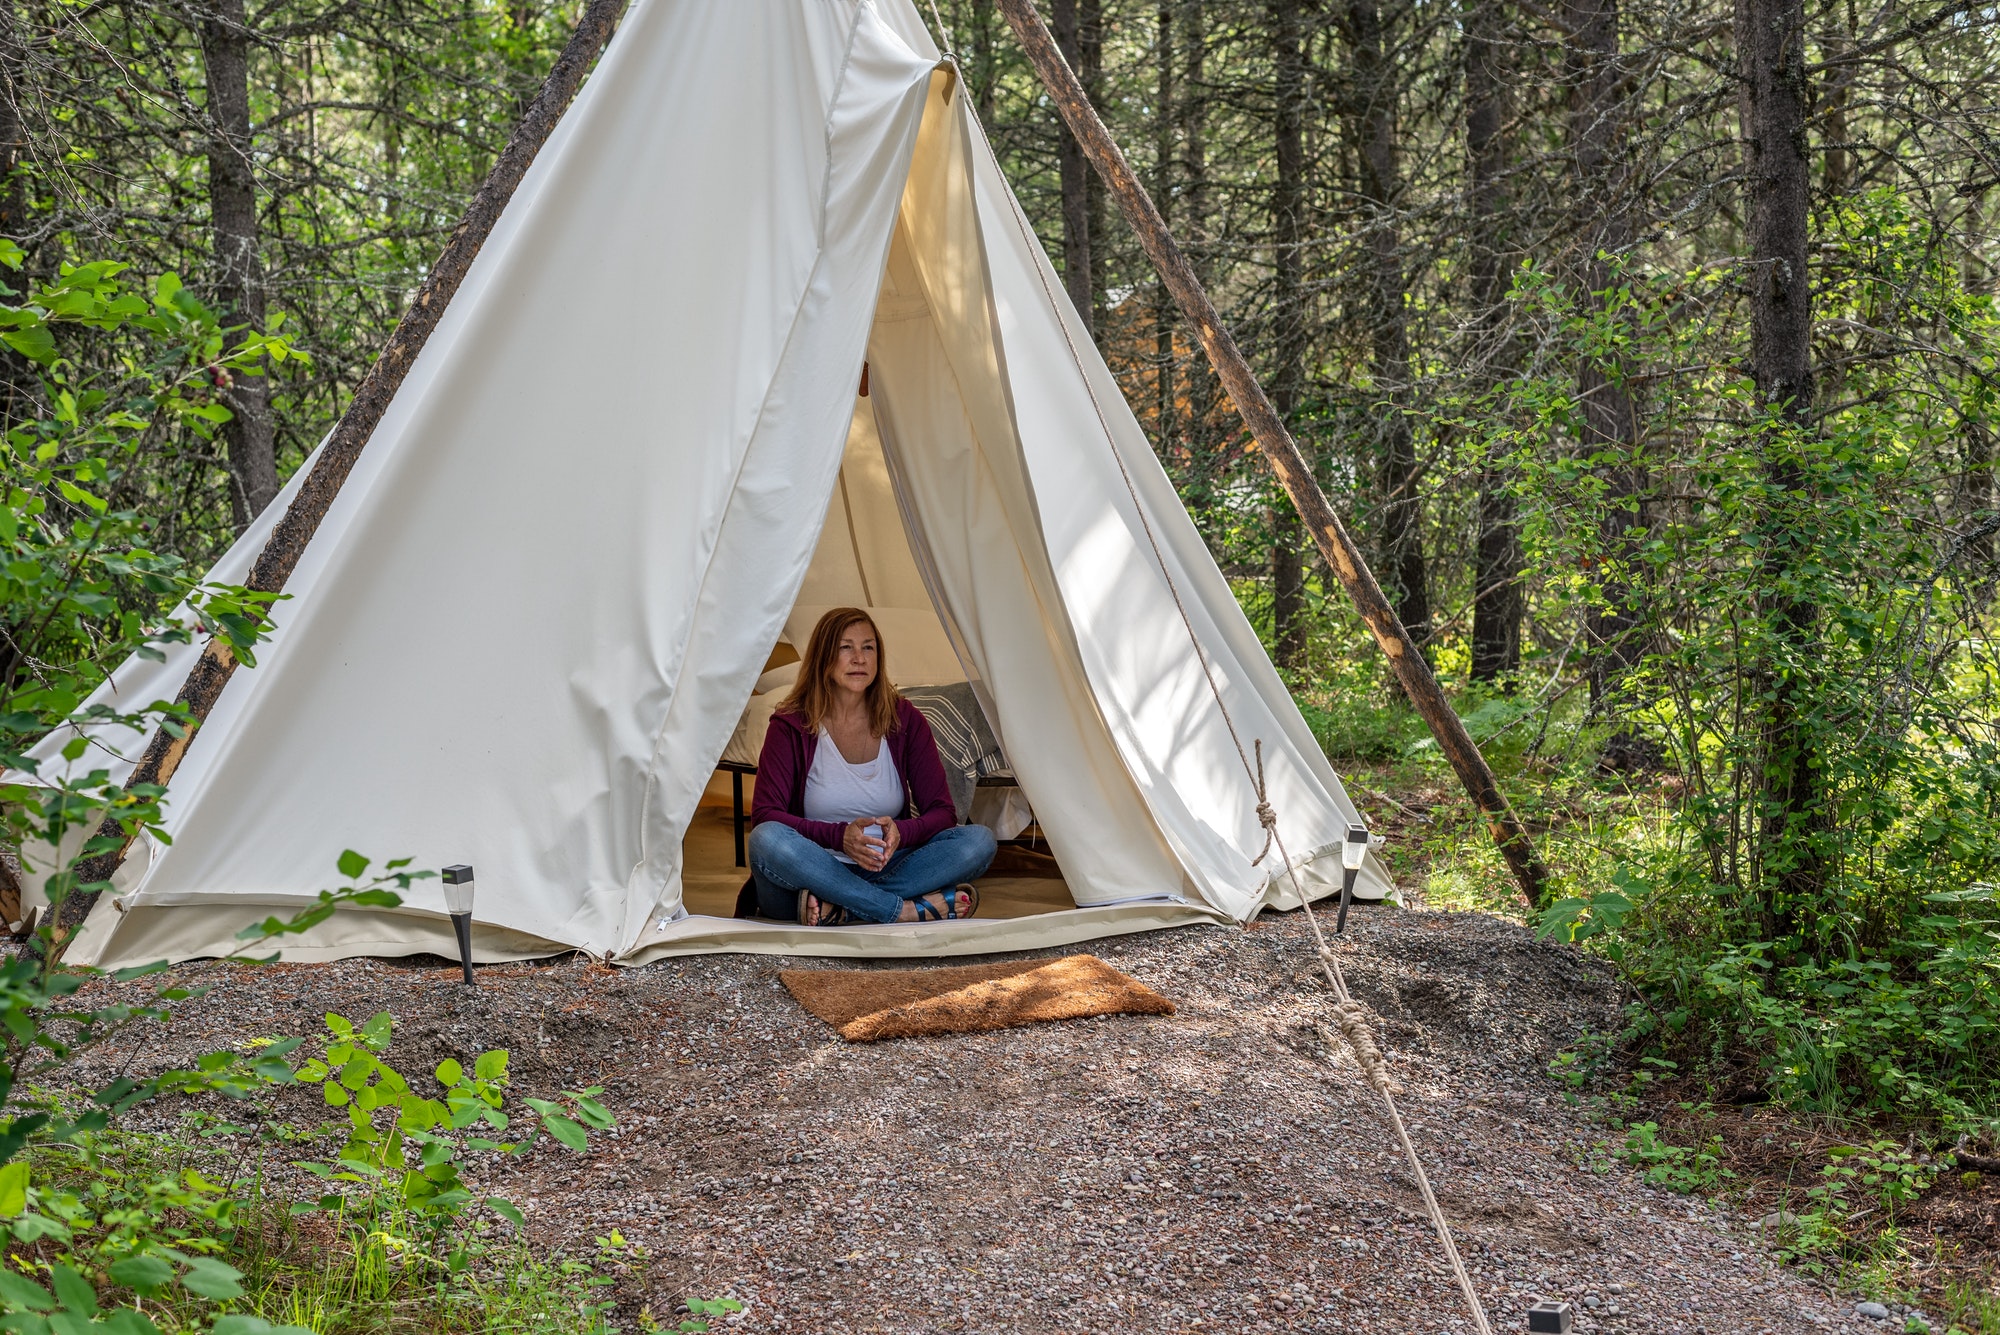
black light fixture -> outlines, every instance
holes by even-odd
[[[1529,1308],[1527,1315],[1527,1330],[1531,1332],[1546,1332],[1550,1335],[1566,1335],[1573,1330],[1574,1310],[1570,1303],[1558,1301],[1541,1301]]]
[[[474,869],[468,864],[457,864],[443,869],[444,894],[447,911],[452,921],[459,948],[465,985],[474,985],[474,976],[472,967],[470,933],[474,894]]]
[[[1350,824],[1342,850],[1343,883],[1336,923],[1336,936],[1343,933],[1356,879],[1371,845],[1371,838],[1366,827],[1358,824]]]

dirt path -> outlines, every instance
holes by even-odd
[[[604,1082],[621,1126],[585,1160],[549,1146],[483,1186],[524,1204],[543,1244],[582,1248],[615,1226],[650,1255],[620,1286],[628,1317],[644,1303],[664,1318],[685,1294],[745,1301],[736,1329],[791,1332],[1339,1330],[1407,1334],[1471,1329],[1373,1094],[1317,1034],[1325,993],[1307,974],[1308,936],[1295,914],[1242,931],[1195,929],[1098,943],[1096,953],[1177,1001],[1175,1018],[1113,1018],[1000,1033],[849,1047],[798,1008],[774,974],[801,962],[719,955],[618,972],[580,962],[484,969],[474,998],[445,970],[366,961],[232,973],[191,965],[180,976],[216,984],[166,1050],[97,1057],[149,1066],[250,1035],[303,1032],[328,1008],[357,1018],[388,1008],[399,1020],[391,1060],[410,1074],[490,1046],[510,1048],[517,1084],[529,1091]],[[1406,1092],[1402,1104],[1500,1331],[1524,1329],[1526,1305],[1543,1296],[1575,1301],[1583,1330],[1722,1334],[1886,1329],[1768,1263],[1741,1220],[1686,1198],[1647,1189],[1626,1169],[1598,1175],[1578,1166],[1603,1132],[1563,1105],[1545,1063],[1580,1032],[1614,1022],[1615,985],[1595,964],[1485,916],[1373,909],[1359,914],[1344,950],[1353,990],[1383,1016],[1378,1035]]]

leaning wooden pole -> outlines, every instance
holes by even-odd
[[[1485,817],[1491,833],[1532,908],[1540,904],[1548,876],[1522,824],[1497,784],[1496,778],[1312,474],[1281,417],[1270,402],[1149,197],[1102,122],[1030,0],[997,0],[1060,113],[1120,206],[1183,313],[1197,331],[1209,361],[1321,551],[1389,659],[1408,700],[1426,722],[1466,790]]]
[[[364,378],[299,491],[267,541],[246,582],[250,590],[282,593],[306,548],[506,206],[618,24],[629,0],[593,0],[392,334],[384,350]],[[175,699],[187,706],[196,726],[176,736],[156,730],[127,784],[167,784],[237,665],[225,639],[211,638]],[[77,879],[85,884],[107,881],[126,855],[128,844],[80,864]],[[81,912],[81,902],[65,918]]]

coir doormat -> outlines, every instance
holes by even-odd
[[[780,972],[781,981],[804,1007],[851,1042],[978,1031],[1107,1014],[1173,1014],[1173,1002],[1093,956],[1082,954],[1051,961],[1029,961],[920,970],[797,970]]]

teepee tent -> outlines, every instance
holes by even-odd
[[[171,783],[167,844],[137,848],[71,948],[72,960],[110,965],[220,953],[245,921],[301,903],[330,882],[341,850],[477,868],[474,956],[493,961],[577,948],[626,963],[691,951],[941,955],[1042,946],[1179,923],[1235,921],[1297,900],[1262,827],[1246,760],[1260,759],[1282,842],[1313,897],[1339,887],[1338,844],[1356,813],[1193,527],[1027,225],[963,95],[909,0],[640,0],[527,174],[303,555],[256,666],[236,672]],[[813,929],[690,913],[682,895],[688,828],[774,648],[806,609],[839,602],[881,608],[892,678],[902,640],[971,685],[1060,868],[1069,903],[1053,912],[934,925]],[[286,948],[288,959],[455,951],[439,887],[421,881],[397,911],[344,911]],[[104,690],[127,707],[172,693],[194,652],[184,646],[164,664],[130,663]],[[219,564],[213,578],[239,581],[289,499],[282,495]],[[104,732],[78,767],[118,766],[142,740]],[[1381,899],[1392,887],[1371,859],[1357,893]],[[62,734],[41,746],[45,773],[61,770]]]

